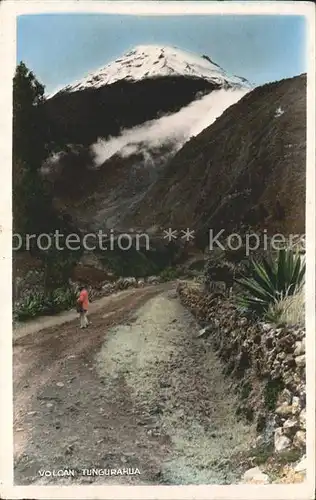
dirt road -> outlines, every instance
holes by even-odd
[[[15,484],[162,484],[198,484],[202,483],[225,484],[234,482],[239,472],[230,462],[234,454],[248,446],[254,429],[236,421],[234,388],[222,374],[222,367],[212,351],[207,341],[196,337],[199,328],[194,319],[179,303],[172,283],[128,291],[94,302],[91,313],[92,326],[85,330],[78,329],[78,320],[70,312],[55,318],[35,321],[15,331],[14,350],[14,410]],[[108,470],[107,475],[89,475],[92,469],[101,471]]]

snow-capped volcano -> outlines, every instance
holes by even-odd
[[[77,82],[66,86],[61,91],[73,92],[80,91],[91,88],[96,89],[106,85],[110,85],[122,80],[133,82],[137,82],[148,79],[153,79],[171,76],[180,76],[188,78],[205,80],[221,86],[238,87],[250,87],[249,83],[246,79],[233,75],[229,75],[220,66],[215,63],[207,56],[200,56],[174,47],[154,45],[141,45],[136,47],[117,59]]]
[[[235,96],[225,96],[226,91],[249,91],[251,86],[245,78],[230,75],[207,56],[200,56],[174,47],[155,45],[139,45],[92,74],[61,89],[46,100],[46,110],[59,143],[64,144],[78,144],[90,146],[102,138],[107,139],[120,136],[123,130],[128,130],[164,116],[176,113],[190,104],[213,92],[222,91],[223,102],[235,100]],[[201,117],[208,126],[208,111],[203,109]],[[218,95],[214,94],[215,101]]]

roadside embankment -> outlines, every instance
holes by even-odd
[[[232,377],[238,382],[239,402],[235,414],[245,416],[250,421],[256,424],[257,434],[256,445],[273,445],[274,452],[278,453],[287,450],[297,450],[297,456],[305,454],[306,440],[306,397],[305,374],[305,329],[296,326],[277,327],[271,324],[256,322],[242,316],[231,300],[224,297],[220,294],[205,294],[202,286],[192,282],[179,282],[177,290],[182,303],[192,312],[202,327],[201,336],[205,337],[225,365],[224,374]]]

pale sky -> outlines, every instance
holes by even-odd
[[[71,83],[113,60],[135,45],[151,43],[169,45],[207,55],[230,73],[240,75],[257,85],[297,75],[306,72],[305,20],[304,16],[282,16],[278,15],[262,16],[239,15],[169,16],[137,16],[98,14],[40,14],[19,16],[18,21],[17,62],[23,60],[45,87],[48,94],[61,86]]]

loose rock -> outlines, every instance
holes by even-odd
[[[265,484],[269,483],[269,476],[261,471],[259,467],[255,467],[246,471],[243,476],[242,481],[245,482],[253,482],[259,484]]]
[[[283,405],[285,404],[290,405],[292,401],[292,396],[291,392],[287,389],[284,389],[280,394],[278,398],[278,403],[279,405]]]
[[[292,414],[293,413],[292,409],[293,410],[291,405],[283,405],[279,407],[275,410],[275,412],[276,414],[283,417],[286,417]]]
[[[208,326],[202,329],[198,332],[197,337],[206,337],[211,333],[212,329],[210,326]]]
[[[298,356],[295,357],[295,359],[296,365],[301,368],[301,367],[305,367],[306,363],[306,361],[305,354]]]
[[[295,396],[294,396],[292,400],[292,413],[293,415],[297,415],[299,414],[301,410],[301,406],[299,397]]]
[[[295,467],[295,472],[303,472],[307,470],[307,457],[304,455],[297,465]]]
[[[293,442],[293,445],[298,448],[305,448],[306,446],[306,432],[299,430],[295,435]]]
[[[305,339],[301,340],[303,341],[297,341],[295,344],[294,356],[300,356],[304,354],[305,354]]]
[[[300,426],[303,430],[306,430],[306,409],[303,409],[300,414],[299,418]]]
[[[299,423],[297,419],[298,418],[293,417],[286,420],[283,425],[283,431],[286,436],[289,437],[293,436],[296,431],[297,431],[299,427]]]
[[[274,447],[276,452],[279,452],[284,450],[290,448],[291,444],[291,440],[286,436],[283,433],[283,429],[281,428],[277,428],[274,435]]]

